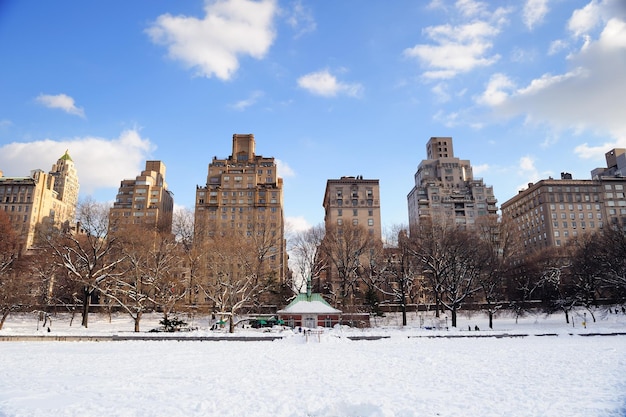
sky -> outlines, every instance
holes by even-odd
[[[295,230],[323,223],[322,203],[327,179],[358,175],[380,181],[382,228],[408,223],[406,195],[412,190],[416,168],[426,156],[426,142],[433,136],[453,136],[455,157],[472,161],[474,175],[493,187],[499,206],[531,182],[568,172],[578,179],[589,179],[591,169],[606,166],[604,154],[614,148],[626,148],[626,3],[622,0],[504,0],[496,2],[469,0],[394,1],[208,0],[131,2],[118,0],[104,2],[0,0],[0,168],[6,176],[26,176],[34,169],[48,170],[67,148],[78,170],[81,196],[112,203],[121,180],[138,176],[148,160],[162,160],[167,167],[166,178],[177,207],[194,208],[196,186],[206,184],[208,165],[214,157],[225,158],[231,154],[233,133],[254,133],[257,154],[277,159],[284,184],[284,214]]]

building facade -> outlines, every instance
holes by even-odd
[[[197,186],[195,208],[195,240],[199,243],[219,233],[250,238],[259,233],[266,233],[271,236],[271,246],[267,260],[267,267],[277,275],[279,282],[284,282],[287,274],[287,257],[284,233],[283,194],[283,180],[278,175],[275,157],[266,157],[256,154],[254,134],[234,134],[232,138],[232,155],[222,159],[215,157],[209,165],[205,186]]]
[[[551,178],[534,183],[529,183],[527,188],[502,204],[502,221],[512,221],[520,234],[524,248],[528,252],[550,247],[564,246],[568,240],[584,233],[593,232],[608,226],[626,230],[626,178],[617,173],[617,165],[613,157],[616,153],[620,156],[619,149],[607,153],[607,168],[598,168],[592,171],[593,179],[580,180],[572,179],[571,174],[561,173],[561,180]],[[606,176],[601,173],[611,174]],[[622,149],[621,155],[625,155]]]
[[[145,169],[134,179],[128,179],[122,180],[113,206],[110,210],[111,224],[118,228],[130,224],[156,228],[160,231],[171,233],[173,212],[173,196],[168,187],[165,179],[166,169],[165,164],[160,161],[147,161]]]
[[[407,196],[409,223],[410,228],[415,227],[423,217],[435,218],[452,224],[471,227],[477,219],[486,216],[496,216],[498,209],[492,187],[484,184],[482,179],[473,177],[472,167],[469,160],[462,160],[454,156],[452,137],[431,137],[426,146],[428,158],[420,163],[414,176],[415,185]]]
[[[361,176],[345,176],[338,179],[328,179],[323,200],[323,206],[325,213],[324,221],[327,231],[330,226],[342,226],[345,222],[364,227],[370,235],[380,240],[382,239],[379,183],[379,179],[365,179]]]
[[[37,226],[43,223],[59,227],[73,225],[78,198],[79,184],[76,168],[67,150],[52,167],[51,171],[47,173],[40,169],[32,170],[29,177],[4,177],[0,170],[0,208],[6,212],[19,238],[20,252],[24,252],[35,245]]]

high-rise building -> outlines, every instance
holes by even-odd
[[[379,179],[365,179],[361,176],[344,176],[339,179],[328,179],[323,202],[325,213],[324,219],[326,228],[332,225],[340,226],[346,223],[362,226],[367,230],[370,235],[378,239],[382,239],[381,226]]]
[[[593,179],[577,180],[572,178],[571,174],[563,172],[560,179],[549,178],[535,183],[529,183],[527,188],[502,204],[502,220],[513,222],[520,234],[523,245],[528,253],[550,247],[564,246],[568,240],[584,233],[593,232],[606,227],[616,227],[626,230],[626,178],[616,174],[616,166],[611,156],[620,154],[617,149],[607,153],[607,168],[598,168],[592,171]],[[605,177],[602,172],[611,174]]]
[[[121,181],[117,196],[113,206],[110,211],[111,224],[118,228],[130,224],[154,227],[161,231],[169,233],[172,229],[173,204],[173,197],[165,180],[166,167],[162,161],[147,161],[145,169],[134,179],[126,179]]]
[[[79,185],[77,172],[72,159],[66,149],[65,154],[59,158],[50,171],[50,175],[54,177],[54,189],[57,193],[57,198],[62,201],[66,202],[66,208],[68,212],[63,214],[63,217],[72,220],[75,218],[75,212],[79,196]]]
[[[59,227],[73,224],[78,197],[79,185],[77,173],[68,151],[55,162],[49,174],[39,169],[31,171],[31,175],[27,177],[4,177],[0,170],[0,208],[6,212],[19,238],[20,251],[23,252],[31,248],[35,243],[37,226],[43,223]]]
[[[272,247],[270,248],[267,267],[276,273],[281,283],[285,281],[287,269],[287,258],[284,234],[283,193],[283,180],[278,175],[275,157],[264,157],[255,153],[255,139],[253,134],[234,134],[232,138],[232,155],[223,159],[215,157],[208,166],[208,173],[205,186],[198,186],[196,192],[195,217],[195,239],[199,243],[219,233],[250,238],[259,233],[269,234]]]
[[[592,179],[598,179],[602,177],[626,177],[626,149],[622,148],[615,148],[605,154],[607,166],[606,168],[596,168],[591,173]]]
[[[426,146],[428,158],[420,163],[414,176],[415,185],[407,196],[409,221],[410,228],[416,226],[423,217],[437,218],[441,221],[449,222],[458,225],[471,227],[477,219],[486,216],[496,216],[498,209],[492,187],[484,184],[482,179],[473,177],[472,167],[469,160],[462,160],[454,156],[452,137],[431,137]]]

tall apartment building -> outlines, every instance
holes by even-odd
[[[626,149],[622,148],[615,148],[605,154],[607,166],[606,168],[595,168],[591,173],[592,179],[598,179],[602,177],[626,177]]]
[[[326,228],[332,225],[340,226],[346,222],[364,227],[370,235],[382,240],[379,185],[379,179],[365,179],[361,176],[344,176],[339,179],[328,179],[326,187],[323,202],[325,213],[324,219]]]
[[[158,230],[168,233],[172,231],[173,203],[173,197],[168,188],[165,178],[166,168],[164,163],[160,161],[147,161],[145,169],[134,179],[128,179],[122,180],[113,206],[110,210],[111,223],[118,227],[131,224],[158,228]]]
[[[410,228],[415,227],[423,217],[438,218],[442,221],[450,222],[459,225],[472,226],[478,218],[485,216],[496,216],[498,209],[492,187],[484,184],[482,179],[473,177],[472,167],[469,160],[462,160],[454,156],[452,137],[431,137],[426,146],[428,158],[420,163],[414,176],[415,185],[407,196],[409,221]]]
[[[31,175],[27,177],[4,177],[0,170],[0,208],[6,212],[19,238],[20,251],[23,252],[31,248],[35,243],[37,226],[45,222],[57,226],[73,224],[78,197],[79,185],[76,168],[67,150],[52,167],[51,171],[47,173],[39,169],[31,171]]]
[[[519,233],[527,253],[549,247],[557,247],[565,245],[568,240],[583,233],[593,232],[608,226],[626,229],[626,177],[615,174],[613,156],[618,149],[607,153],[607,168],[592,170],[593,179],[581,180],[572,179],[571,174],[561,173],[561,180],[551,178],[534,183],[529,183],[527,188],[502,204],[502,221],[513,221]],[[600,172],[612,173],[610,176],[602,176]]]
[[[284,233],[283,194],[283,180],[278,175],[275,157],[264,157],[255,153],[255,139],[253,134],[234,134],[232,138],[232,154],[227,158],[222,159],[215,157],[208,166],[208,172],[205,186],[198,186],[196,192],[195,217],[195,239],[199,242],[218,233],[229,233],[238,232],[239,236],[252,237],[255,232],[259,232],[259,228],[269,228],[273,244],[268,261],[269,269],[276,272],[281,283],[285,281],[287,270],[287,257]]]

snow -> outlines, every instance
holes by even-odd
[[[305,314],[309,313],[322,314],[336,314],[341,313],[341,311],[319,301],[301,301],[278,312],[281,314]]]
[[[398,315],[377,319],[377,327],[363,330],[338,327],[307,336],[297,331],[275,328],[269,333],[259,329],[238,329],[235,337],[279,336],[275,341],[207,341],[227,333],[209,331],[211,321],[205,317],[189,323],[200,330],[173,334],[178,337],[205,337],[205,341],[52,341],[60,336],[134,336],[132,321],[124,315],[104,316],[90,315],[90,329],[81,328],[78,318],[70,328],[68,316],[54,316],[50,333],[31,315],[10,316],[0,336],[42,336],[40,341],[0,341],[0,416],[286,416],[364,416],[369,417],[408,416],[626,416],[626,315],[597,313],[597,323],[589,318],[586,328],[582,326],[583,312],[574,315],[574,323],[566,324],[563,315],[531,315],[516,322],[513,317],[498,317],[494,323],[495,330],[486,330],[486,318],[478,314],[460,317],[458,329],[424,330],[423,326],[443,323],[432,318],[410,314],[409,326],[401,328]],[[159,315],[147,315],[142,321],[142,336],[173,336],[146,332],[158,325]],[[352,340],[347,337],[382,336],[380,340]],[[477,324],[483,331],[467,331]]]

